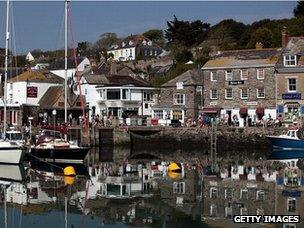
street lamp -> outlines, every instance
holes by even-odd
[[[29,116],[31,117],[28,117],[29,123],[29,130],[30,140],[32,136],[32,123],[33,117]]]

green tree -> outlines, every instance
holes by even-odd
[[[143,33],[142,35],[156,43],[161,46],[163,46],[165,42],[163,31],[159,29],[153,29],[149,30]]]
[[[165,31],[165,36],[167,39],[169,44],[176,44],[181,45],[187,47],[191,47],[194,45],[201,43],[207,36],[210,26],[210,24],[202,22],[203,21],[197,20],[192,22],[186,21],[178,20],[176,16],[175,15],[173,21],[168,21],[167,24],[168,28]]]
[[[304,16],[304,2],[300,0],[299,2],[298,0],[298,3],[296,7],[295,7],[293,12],[295,17],[297,18],[302,17]]]
[[[119,40],[116,33],[102,33],[104,34],[100,35],[100,39],[96,41],[95,46],[98,50],[106,49],[107,51],[110,47],[110,46],[118,42]]]
[[[252,48],[255,47],[256,42],[257,43],[261,43],[262,44],[264,48],[275,47],[275,45],[273,39],[273,34],[271,30],[267,28],[263,27],[256,30],[256,31],[251,34],[251,36],[250,40],[248,44],[248,48]]]

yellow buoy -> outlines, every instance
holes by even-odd
[[[180,172],[181,170],[181,168],[177,163],[173,162],[174,163],[170,163],[168,167],[168,172],[172,172],[172,171],[176,172]]]
[[[170,178],[174,180],[180,178],[181,177],[181,173],[170,171],[168,171],[167,174]]]
[[[65,176],[75,176],[76,174],[75,170],[73,166],[69,166],[65,167],[63,171]]]
[[[75,179],[75,177],[73,176],[64,176],[64,181],[65,185],[72,185],[74,183]]]

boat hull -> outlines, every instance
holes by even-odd
[[[18,164],[22,163],[24,156],[25,152],[22,148],[18,147],[0,147],[0,163],[11,164]]]
[[[293,149],[303,149],[304,151],[304,140],[299,139],[287,138],[280,137],[274,136],[267,136],[267,137],[274,148],[278,148]]]
[[[85,147],[73,148],[37,148],[33,147],[30,151],[30,154],[39,159],[51,162],[68,163],[83,163],[84,160],[89,151],[89,148]]]

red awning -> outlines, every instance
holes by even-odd
[[[261,107],[258,107],[256,110],[256,114],[263,115],[264,115],[264,111],[265,109]]]
[[[248,109],[246,108],[240,108],[239,113],[240,115],[244,115],[248,114]]]
[[[209,107],[211,108],[203,108],[202,111],[204,113],[216,114],[220,112],[221,108],[213,108]]]

